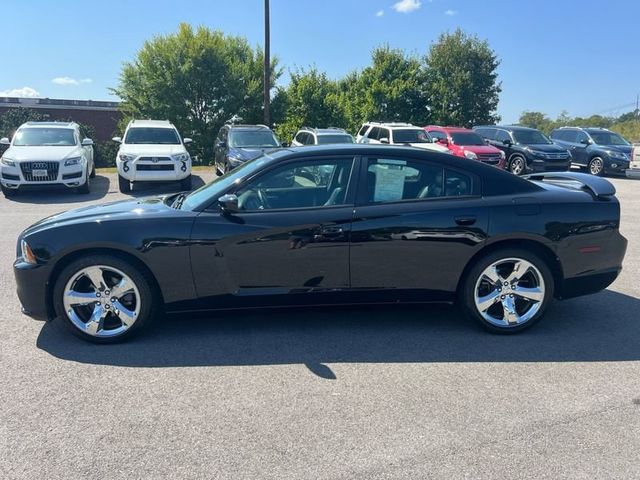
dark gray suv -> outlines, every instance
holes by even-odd
[[[551,137],[554,142],[570,150],[573,158],[572,164],[584,168],[594,175],[617,174],[624,175],[629,166],[632,146],[628,141],[618,134],[609,130],[601,128],[563,127],[552,131]]]
[[[241,125],[227,124],[221,128],[216,139],[214,150],[214,162],[216,173],[224,174],[245,162],[251,160],[271,151],[286,145],[281,144],[272,130],[268,127],[264,125]]]

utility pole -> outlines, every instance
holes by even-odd
[[[270,23],[269,0],[265,0],[264,5],[264,31],[265,35],[264,56],[264,67],[263,72],[264,82],[264,124],[270,127]]]

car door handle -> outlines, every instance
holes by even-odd
[[[344,229],[342,227],[338,226],[324,226],[326,227],[321,227],[320,232],[321,235],[325,237],[335,237],[340,236],[344,233]]]
[[[477,220],[475,216],[458,216],[460,217],[455,217],[455,221],[457,225],[464,226],[469,226],[475,224]]]

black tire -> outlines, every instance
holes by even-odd
[[[120,342],[126,340],[139,333],[148,326],[159,311],[157,298],[150,279],[136,267],[119,257],[108,255],[90,255],[76,260],[65,267],[56,279],[53,290],[53,303],[57,320],[62,322],[71,333],[82,339],[90,342],[103,344]],[[114,336],[94,336],[83,331],[72,322],[65,310],[63,299],[67,283],[83,269],[98,265],[112,267],[126,274],[133,282],[138,289],[140,300],[140,310],[134,323],[122,333]]]
[[[517,175],[523,175],[526,171],[526,160],[523,156],[519,155],[514,155],[510,160],[508,169],[512,174]]]
[[[8,188],[0,184],[0,189],[5,197],[6,198],[11,198],[16,196],[18,192],[18,189],[14,189]]]
[[[493,333],[506,334],[513,334],[529,328],[542,318],[553,299],[554,285],[554,280],[551,270],[545,261],[537,255],[526,250],[514,248],[506,248],[489,253],[478,260],[469,268],[463,279],[459,293],[459,301],[466,314],[479,322],[487,330]],[[523,276],[523,282],[532,281],[528,276],[534,279],[540,274],[544,283],[542,302],[530,302],[518,296],[518,287],[522,293],[523,285],[518,284],[515,289],[511,290],[511,286],[505,286],[501,283],[505,278],[500,281],[500,293],[495,288],[492,293],[498,295],[497,301],[484,313],[489,317],[493,317],[496,308],[504,313],[505,309],[501,308],[505,297],[514,298],[522,312],[523,320],[528,314],[532,316],[519,324],[501,325],[496,325],[483,316],[476,305],[476,285],[482,290],[485,280],[481,280],[484,271],[497,262],[504,261],[507,267],[512,259],[523,260],[533,265],[538,271]],[[527,309],[527,307],[532,308],[539,303],[537,311]]]
[[[186,191],[190,191],[192,188],[192,177],[190,174],[189,176],[181,180],[180,183],[181,190]]]
[[[591,174],[597,176],[604,176],[604,160],[600,157],[596,156],[591,159],[587,167],[587,171]]]
[[[131,189],[131,185],[130,181],[118,174],[118,178],[119,190],[122,193],[130,193]]]
[[[93,163],[91,172],[90,173],[90,178],[92,178],[92,179],[96,177],[96,168],[95,163]]]
[[[86,177],[85,183],[79,187],[75,188],[74,192],[78,194],[89,194],[90,192],[90,182],[91,184],[90,177],[91,179],[90,174],[87,174]]]

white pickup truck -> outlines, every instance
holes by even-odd
[[[629,169],[625,171],[628,178],[640,178],[640,143],[634,143],[631,152]]]
[[[87,138],[82,139],[79,124],[64,122],[27,122],[18,128],[12,139],[6,138],[0,139],[0,144],[9,146],[0,159],[0,187],[6,198],[24,189],[49,185],[63,185],[79,193],[90,193],[90,179],[95,176],[93,141]]]

